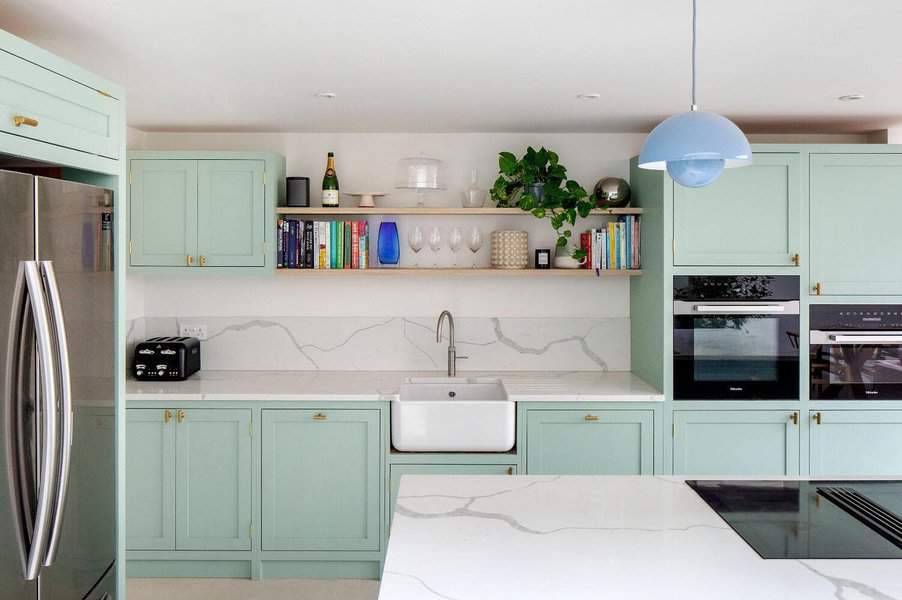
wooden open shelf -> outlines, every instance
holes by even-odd
[[[439,215],[453,216],[466,215],[496,215],[519,216],[532,216],[531,213],[515,208],[503,208],[493,207],[473,208],[451,207],[383,207],[369,208],[347,207],[332,208],[316,207],[276,207],[276,213],[282,215],[336,216],[347,215],[351,216],[372,215],[422,215],[426,216]],[[631,208],[593,209],[591,215],[633,215],[642,214],[643,208]]]
[[[576,277],[587,278],[596,276],[596,271],[587,269],[516,269],[468,268],[379,268],[357,269],[289,269],[284,268],[275,270],[279,274],[288,276],[307,277],[342,277],[365,276],[433,276],[437,275],[454,276],[526,277]],[[638,276],[644,273],[639,268],[629,270],[607,270],[599,271],[599,277],[629,277]]]

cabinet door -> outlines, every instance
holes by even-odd
[[[409,465],[393,464],[390,468],[390,518],[394,515],[395,504],[402,476],[407,475],[512,475],[517,474],[518,468],[515,464],[499,464],[495,465],[479,464],[423,464]]]
[[[800,253],[800,162],[797,154],[765,154],[754,154],[753,165],[727,170],[712,184],[702,188],[689,188],[674,184],[674,265],[792,266],[794,254]]]
[[[381,469],[380,416],[377,410],[273,410],[263,410],[263,472],[262,483],[263,505],[263,550],[378,550],[380,546],[380,489]]]
[[[264,161],[242,160],[200,160],[198,164],[198,252],[200,265],[208,267],[251,266],[265,266],[264,241],[265,204],[264,199]]]
[[[902,476],[902,411],[851,411],[829,410],[810,412],[810,453],[811,475],[832,477],[847,476]]]
[[[191,409],[183,411],[184,417],[177,426],[176,476],[177,512],[176,547],[180,550],[251,550],[250,530],[252,511],[251,434],[251,411],[246,409]]]
[[[822,295],[863,295],[902,294],[902,261],[898,260],[900,227],[902,220],[902,154],[819,154],[810,157],[810,242],[811,250],[810,289],[813,294],[819,282]]]
[[[651,474],[653,470],[653,412],[636,410],[559,410],[555,411],[531,410],[527,414],[527,473],[532,474]]]
[[[127,409],[126,417],[126,545],[129,550],[171,550],[175,548],[175,422],[166,418],[166,411],[162,409]]]
[[[799,416],[796,411],[674,411],[673,474],[730,476],[749,475],[762,476],[799,475],[799,457],[800,429],[798,424]]]
[[[0,131],[11,134],[114,159],[119,158],[121,133],[119,100],[100,93],[95,89],[0,49]],[[16,117],[26,117],[32,120],[17,124]]]
[[[195,263],[197,252],[197,161],[185,160],[130,160],[130,266],[162,266],[185,267]]]

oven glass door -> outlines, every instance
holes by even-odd
[[[740,314],[680,314],[674,316],[674,397],[679,400],[710,399],[799,399],[799,319],[797,314]]]
[[[839,332],[825,336],[829,338],[818,344],[812,343],[810,353],[811,399],[866,399],[879,400],[902,399],[902,332],[888,335],[884,332],[869,335],[863,332]]]

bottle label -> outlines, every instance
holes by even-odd
[[[339,205],[339,190],[333,189],[323,189],[322,192],[322,202],[323,206],[327,206],[336,207]]]

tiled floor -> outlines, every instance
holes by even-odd
[[[256,581],[233,579],[129,579],[127,583],[127,600],[332,600],[375,600],[378,595],[379,581],[361,580],[280,580]]]

